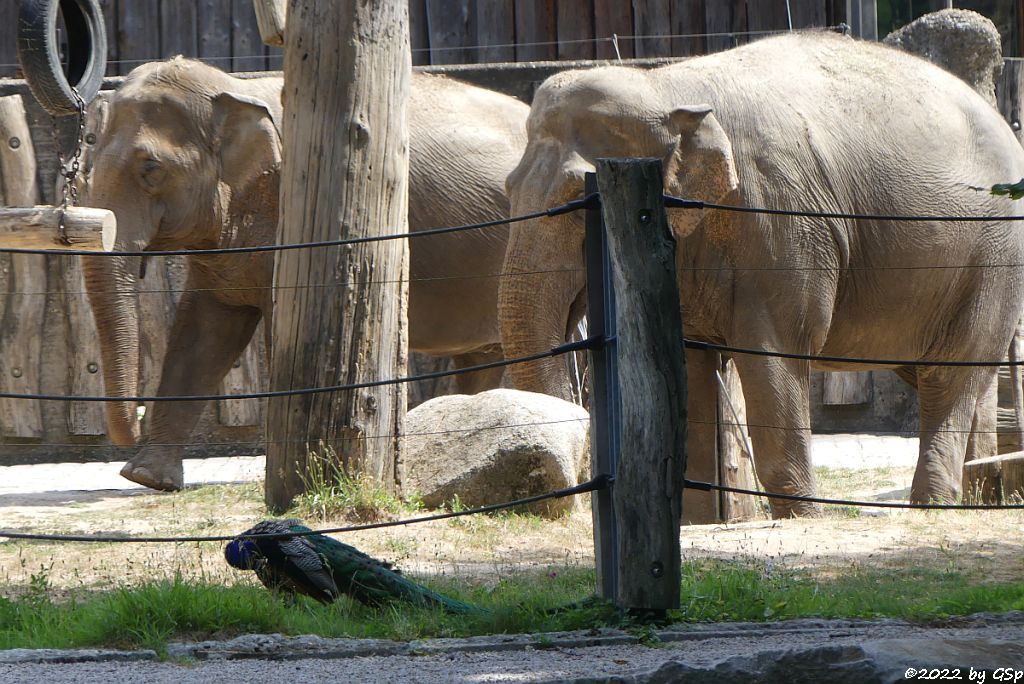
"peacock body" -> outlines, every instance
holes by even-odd
[[[310,529],[296,520],[267,520],[259,523],[229,542],[225,548],[225,558],[231,567],[254,571],[263,585],[273,590],[308,595],[325,604],[331,603],[343,593],[367,605],[377,606],[397,600],[420,606],[437,606],[449,612],[461,614],[481,612],[480,608],[444,596],[406,578],[388,563],[376,559],[347,544],[321,534],[267,538],[255,535],[310,533]]]

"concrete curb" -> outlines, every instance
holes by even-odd
[[[536,634],[498,635],[453,639],[432,639],[404,642],[376,639],[330,639],[312,635],[289,637],[278,634],[244,635],[230,640],[169,644],[166,653],[167,659],[204,661],[254,659],[283,660],[321,659],[340,659],[376,656],[416,656],[463,653],[501,652],[641,644],[643,640],[625,631],[613,629],[595,629],[579,631]],[[729,623],[673,625],[654,632],[663,643],[717,639],[771,637],[790,634],[813,635],[884,626],[922,626],[898,619],[860,620],[832,620],[801,619],[774,623]],[[99,649],[12,649],[0,652],[0,665],[156,661],[161,659],[155,650],[126,651]],[[962,628],[1024,625],[1024,610],[998,614],[984,613],[929,623],[928,626]]]

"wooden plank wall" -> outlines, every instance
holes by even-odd
[[[259,36],[252,0],[100,0],[108,35],[108,75],[125,74],[142,62],[168,58],[180,54],[191,57],[200,57],[223,69],[236,72],[247,71],[280,70],[282,66],[281,49],[264,46]],[[20,77],[15,48],[18,2],[0,2],[0,24],[9,28],[0,32],[0,77]]]
[[[416,65],[552,60],[682,56],[726,49],[749,40],[748,32],[781,31],[790,27],[785,0],[409,0],[413,60]],[[179,54],[201,58],[221,68],[237,72],[281,69],[281,49],[262,46],[251,0],[100,0],[108,31],[109,75],[125,74],[140,63]],[[835,25],[845,20],[846,0],[789,0],[793,28]],[[14,33],[11,29],[0,32],[0,77],[18,75]],[[17,2],[0,3],[0,26],[16,26]]]

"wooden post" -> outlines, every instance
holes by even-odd
[[[621,400],[620,460],[612,493],[617,531],[618,563],[617,604],[630,611],[657,614],[679,606],[681,573],[679,535],[685,455],[686,423],[686,375],[680,307],[675,265],[675,243],[664,211],[661,162],[657,159],[598,161],[598,179],[609,246],[616,303],[616,345],[619,352],[617,378]]]
[[[408,136],[405,110],[411,75],[407,0],[367,0],[360,2],[291,3],[285,50],[284,160],[281,187],[281,242],[288,243],[359,237],[407,231]],[[404,239],[333,248],[281,251],[276,255],[276,289],[270,388],[277,390],[311,388],[395,378],[406,375],[408,246]],[[351,474],[368,474],[391,490],[397,490],[397,459],[406,404],[404,386],[393,385],[363,390],[279,398],[268,401],[266,501],[272,509],[282,510],[304,489],[303,477],[309,468],[307,449],[333,448],[342,467]]]
[[[284,38],[286,21],[286,0],[253,0],[255,12],[261,38],[264,44],[277,47],[285,46]]]

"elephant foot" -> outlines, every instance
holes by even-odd
[[[772,502],[771,511],[773,519],[798,518],[815,518],[822,517],[823,513],[823,509],[819,504],[803,502]]]
[[[163,458],[159,460],[143,459],[129,460],[119,472],[122,477],[152,489],[164,491],[178,491],[184,487],[183,465],[181,459]]]

